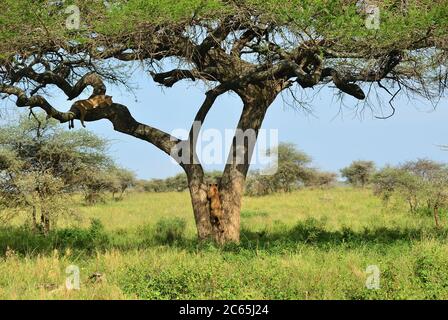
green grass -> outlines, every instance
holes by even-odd
[[[387,208],[367,190],[338,188],[329,190],[307,190],[258,198],[245,198],[242,211],[242,244],[219,248],[209,243],[197,243],[188,193],[130,194],[124,200],[89,207],[78,204],[77,208],[82,219],[76,222],[60,221],[59,227],[46,237],[35,235],[18,226],[20,221],[0,229],[0,298],[7,299],[448,299],[448,229],[435,230],[431,216],[409,214],[403,204],[392,204]],[[65,290],[66,267],[73,264],[79,266],[81,273],[81,290]],[[380,270],[380,290],[368,290],[365,284],[368,275],[365,271],[368,265],[377,265]],[[96,272],[103,274],[101,281],[89,281],[89,276]],[[442,215],[442,221],[447,226],[447,217]]]

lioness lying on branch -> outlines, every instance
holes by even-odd
[[[83,127],[86,127],[84,123],[85,116],[88,110],[94,109],[98,107],[106,107],[111,106],[113,102],[112,100],[112,96],[104,95],[97,95],[88,99],[76,101],[70,108],[70,112],[75,114],[78,110],[80,114],[80,120]],[[74,119],[69,120],[69,129],[74,128]]]

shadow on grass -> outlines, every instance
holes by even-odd
[[[447,230],[428,229],[418,228],[389,228],[385,227],[369,228],[365,228],[361,231],[355,231],[349,228],[343,228],[339,230],[329,231],[325,227],[306,222],[304,223],[299,223],[292,228],[273,231],[266,231],[256,232],[246,229],[242,230],[242,243],[252,243],[256,242],[260,245],[290,244],[295,245],[299,243],[312,246],[339,246],[343,245],[356,246],[360,246],[368,244],[390,244],[398,242],[407,242],[418,241],[428,237],[441,239],[446,238],[448,234]]]
[[[265,251],[272,254],[278,253],[293,252],[302,246],[313,246],[323,248],[353,248],[366,246],[395,244],[399,242],[407,244],[429,238],[442,240],[448,237],[448,229],[441,230],[424,228],[365,228],[361,231],[355,231],[346,227],[335,231],[330,231],[321,223],[313,219],[309,219],[298,223],[292,228],[281,224],[259,232],[242,228],[240,245],[232,244],[217,248],[212,242],[200,242],[193,238],[186,238],[184,230],[185,224],[178,220],[169,222],[165,221],[152,225],[145,225],[136,230],[105,231],[101,223],[97,220],[93,220],[89,228],[68,228],[56,230],[45,236],[20,227],[6,227],[0,228],[0,256],[4,256],[8,249],[22,255],[32,255],[49,253],[55,250],[63,251],[69,248],[81,254],[91,255],[98,251],[114,249],[124,251],[165,246],[193,252],[212,250],[218,250],[231,253],[239,253],[243,252],[256,254],[260,251]]]
[[[110,242],[110,235],[106,233],[103,226],[100,221],[96,219],[92,219],[91,224],[89,228],[67,228],[51,231],[47,236],[24,227],[6,227],[0,228],[0,255],[4,255],[8,251],[13,251],[25,255],[31,255],[51,252],[55,250],[72,249],[83,251],[87,253],[91,253],[98,249],[106,248]]]

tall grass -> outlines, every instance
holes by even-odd
[[[198,243],[195,238],[194,222],[189,197],[187,193],[143,194],[131,194],[121,202],[112,202],[91,207],[77,205],[82,221],[60,221],[58,228],[45,237],[34,234],[16,224],[0,228],[0,298],[13,299],[413,299],[448,299],[448,259],[447,228],[435,229],[431,216],[409,214],[403,204],[392,204],[387,208],[367,190],[339,188],[329,190],[307,190],[258,198],[245,198],[243,206],[241,244],[218,247],[210,243]],[[81,273],[81,289],[69,291],[65,288],[66,268],[69,264],[79,266]],[[366,288],[366,267],[375,264],[380,270],[380,288],[376,290]],[[96,282],[89,276],[100,272],[101,278]]]

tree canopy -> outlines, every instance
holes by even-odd
[[[366,95],[354,82],[378,82],[383,79],[401,84],[407,89],[429,97],[440,92],[446,85],[448,7],[443,0],[372,1],[330,0],[177,0],[77,1],[46,1],[4,0],[0,5],[0,53],[3,79],[15,84],[27,80],[38,82],[41,90],[47,84],[57,84],[72,100],[78,91],[72,90],[59,77],[73,81],[83,74],[74,70],[94,70],[110,81],[124,81],[119,71],[110,69],[109,59],[125,61],[144,60],[153,72],[154,81],[169,87],[183,79],[215,81],[224,85],[228,90],[242,85],[280,78],[285,79],[285,87],[292,85],[291,78],[302,88],[333,82],[340,90],[363,100]],[[361,11],[364,4],[371,4],[379,7],[381,20],[378,29],[365,28],[364,21],[366,14]],[[165,58],[175,58],[190,67],[157,74],[157,62]],[[63,11],[74,3],[79,10],[79,28],[67,28],[70,11]],[[225,60],[230,69],[224,70],[215,62],[219,58]],[[9,88],[3,87],[1,91],[14,94]],[[37,66],[47,73],[37,73]]]
[[[440,228],[440,223],[439,210],[446,210],[448,206],[448,168],[446,164],[426,159],[419,159],[415,161],[409,161],[396,167],[385,167],[373,176],[373,189],[375,194],[381,196],[386,205],[393,198],[404,199],[408,204],[411,212],[431,213],[434,215],[435,225]]]
[[[357,160],[359,161],[354,161],[348,166],[340,170],[342,177],[346,178],[348,183],[352,184],[354,186],[359,186],[363,187],[367,185],[370,181],[371,177],[375,172],[375,162],[369,161]]]

